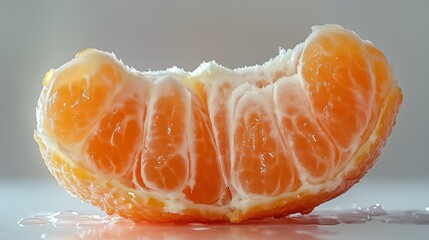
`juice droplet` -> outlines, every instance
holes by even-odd
[[[122,218],[115,216],[110,216],[102,217],[98,215],[83,214],[73,211],[65,211],[61,212],[56,212],[54,213],[50,212],[33,214],[31,217],[20,219],[17,223],[21,226],[40,226],[45,225],[48,223],[55,227],[69,227],[98,226],[102,226],[105,224],[113,224],[119,222],[119,221],[133,223],[127,220],[122,220]]]
[[[408,224],[429,224],[429,212],[426,206],[425,210],[399,211],[391,211],[387,212],[379,203],[366,208],[360,207],[354,204],[352,205],[355,208],[332,211],[315,211],[307,215],[293,215],[286,217],[291,223],[302,224],[332,225],[343,223],[348,224],[359,224],[372,221],[385,223]]]
[[[376,216],[387,215],[387,213],[384,209],[380,204],[376,204],[374,205],[373,205],[365,210],[370,216]]]
[[[33,226],[42,226],[46,224],[47,224],[47,222],[46,220],[42,218],[33,217],[30,217],[21,219],[17,222],[20,226],[24,227]]]

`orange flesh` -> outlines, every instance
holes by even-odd
[[[64,84],[60,86],[54,86],[48,100],[49,104],[47,115],[51,121],[46,122],[46,129],[53,130],[52,134],[57,138],[59,142],[67,144],[78,141],[85,137],[90,129],[95,123],[96,119],[103,111],[107,104],[109,91],[112,91],[118,83],[120,78],[112,65],[103,65],[88,79],[82,76],[82,71],[89,71],[83,67],[78,65],[68,69],[57,78],[57,82]]]
[[[233,167],[235,173],[238,177],[239,183],[245,192],[249,194],[276,196],[287,191],[292,191],[297,189],[299,184],[297,180],[297,172],[291,160],[291,156],[286,151],[281,141],[281,138],[277,126],[272,123],[275,122],[273,114],[267,111],[267,106],[265,100],[256,93],[247,98],[241,97],[237,104],[237,108],[241,108],[234,113],[238,116],[238,120],[234,135],[234,143],[235,163]]]
[[[225,187],[222,177],[215,145],[212,133],[207,111],[203,106],[201,101],[197,96],[193,95],[192,98],[193,120],[195,124],[195,132],[194,149],[197,149],[195,156],[190,156],[195,159],[195,184],[191,187],[185,188],[186,198],[196,203],[207,204],[215,204],[219,197],[220,193]],[[204,159],[204,161],[198,160],[199,159]]]
[[[120,108],[115,109],[100,120],[100,125],[96,133],[89,138],[87,150],[90,158],[95,164],[97,169],[105,173],[121,174],[128,169],[135,157],[136,151],[142,131],[138,123],[141,119],[138,118],[137,112],[138,104],[132,100],[127,100],[122,103]]]
[[[247,199],[279,198],[268,205],[264,204],[248,207],[247,211],[239,210],[228,218],[240,221],[251,218],[282,215],[294,212],[307,212],[319,204],[342,193],[357,181],[372,165],[394,124],[394,120],[403,96],[393,81],[393,76],[384,55],[370,44],[345,31],[339,31],[327,35],[322,34],[315,37],[305,46],[298,64],[302,78],[296,75],[285,79],[280,75],[269,84],[249,85],[239,91],[236,85],[227,81],[211,86],[215,90],[211,93],[202,83],[188,84],[169,77],[156,80],[149,86],[134,85],[138,77],[126,72],[116,63],[103,63],[93,68],[80,64],[66,68],[56,79],[48,93],[43,127],[65,152],[70,151],[69,158],[76,157],[75,151],[80,151],[80,159],[74,159],[78,166],[94,173],[118,180],[133,191],[144,191],[162,193],[182,193],[191,203],[214,206],[229,206],[234,196],[239,195]],[[191,206],[179,215],[167,213],[163,209],[165,205],[152,199],[155,205],[144,203],[143,209],[117,210],[111,208],[103,202],[94,202],[104,209],[135,220],[211,220],[223,221],[228,217],[222,213],[207,212],[205,216]],[[304,202],[293,199],[283,199],[284,194],[299,191],[306,184],[322,184],[340,175],[344,177],[356,176],[346,188],[337,188],[331,192],[319,192],[313,200],[312,193],[305,191],[297,194]],[[369,153],[357,161],[357,155],[376,130],[381,132],[382,142],[374,147],[368,147]],[[387,126],[378,123],[392,95],[399,101],[390,100],[394,106],[386,118],[392,119]],[[58,156],[45,153],[44,159],[50,158],[58,160]],[[348,172],[344,172],[351,164],[357,164]],[[75,150],[75,146],[82,142],[81,149]],[[88,173],[74,172],[79,177]],[[375,129],[380,125],[386,129]]]
[[[280,115],[279,123],[281,132],[285,142],[291,143],[288,147],[290,152],[295,151],[295,158],[300,161],[302,165],[315,180],[322,176],[338,162],[338,154],[335,147],[329,140],[324,132],[317,125],[316,121],[309,110],[303,111],[302,106],[307,104],[302,97],[304,93],[298,85],[290,82],[283,83],[279,83],[275,90],[275,103]],[[290,103],[286,106],[280,107],[283,102]]]
[[[183,92],[175,81],[162,80],[153,86],[156,90],[165,88],[161,96],[152,96],[150,101],[154,101],[154,105],[153,109],[149,109],[148,117],[148,121],[142,159],[142,175],[146,176],[147,180],[146,185],[150,185],[152,189],[156,189],[162,191],[167,191],[176,190],[183,187],[188,176],[189,162],[187,158],[187,152],[178,152],[183,145],[187,145],[185,122],[185,117],[188,111],[186,108],[186,102],[181,100],[185,98]]]
[[[303,76],[307,81],[309,93],[309,97],[312,103],[314,113],[329,136],[331,136],[336,146],[347,150],[351,145],[362,133],[366,127],[370,117],[367,113],[371,106],[373,100],[374,90],[374,86],[367,60],[366,52],[358,39],[339,33],[335,35],[318,37],[318,44],[314,44],[307,47],[304,53],[304,65],[302,71]]]

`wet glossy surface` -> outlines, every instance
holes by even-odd
[[[39,237],[42,239],[116,239],[120,238],[129,239],[296,239],[300,240],[333,239],[360,239],[377,236],[390,236],[390,239],[404,239],[404,236],[409,235],[418,237],[423,235],[427,230],[427,226],[417,225],[402,225],[377,223],[363,224],[348,224],[332,226],[321,225],[291,224],[283,219],[253,222],[237,225],[211,225],[189,224],[184,225],[178,224],[166,224],[162,225],[150,224],[140,224],[134,225],[126,223],[118,223],[111,225],[74,228],[70,227],[44,228],[40,228],[43,230]]]
[[[95,208],[71,197],[54,182],[24,182],[18,183],[0,183],[2,214],[0,218],[0,239],[180,239],[301,239],[305,240],[332,239],[405,239],[411,237],[415,239],[427,239],[429,226],[429,194],[424,190],[425,184],[418,184],[410,182],[394,183],[374,183],[370,182],[359,185],[343,196],[319,207],[309,215],[293,215],[286,218],[252,221],[237,225],[231,224],[158,224],[142,223],[136,224],[121,218],[109,216]],[[370,201],[383,203],[380,205],[369,205]],[[401,189],[401,194],[396,193]],[[411,201],[406,199],[415,199]]]
[[[322,211],[316,210],[307,215],[296,214],[281,218],[270,218],[259,220],[253,220],[241,225],[251,224],[262,225],[294,224],[303,225],[311,225],[311,224],[323,226],[323,225],[352,224],[366,223],[374,221],[385,223],[410,224],[416,224],[429,225],[429,207],[426,207],[425,210],[415,210],[387,212],[380,204],[376,204],[367,208],[357,207],[352,209],[336,210],[328,210]],[[73,211],[64,211],[66,212],[44,213],[33,214],[32,216],[20,219],[17,223],[23,227],[38,226],[42,226],[50,224],[54,227],[75,227],[78,229],[84,227],[94,227],[109,228],[114,225],[122,225],[127,226],[131,229],[135,225],[139,227],[145,226],[148,227],[157,225],[149,223],[142,223],[136,224],[131,221],[122,218],[118,216],[102,216],[94,214],[83,214]],[[191,228],[191,230],[205,230],[228,226],[235,226],[228,224],[196,224],[175,224],[175,226],[181,226],[185,227],[194,226],[199,226],[195,228]]]

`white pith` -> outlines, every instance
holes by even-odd
[[[332,26],[315,27],[312,33],[305,43],[299,45],[293,49],[285,51],[281,49],[278,56],[263,64],[231,70],[223,67],[214,62],[202,63],[194,72],[186,72],[181,69],[173,68],[162,71],[138,72],[119,63],[126,74],[121,89],[131,86],[146,90],[140,97],[146,104],[147,116],[153,111],[154,101],[162,93],[161,89],[154,89],[153,85],[168,78],[177,81],[187,97],[185,101],[189,103],[186,115],[185,126],[188,137],[177,151],[182,155],[184,159],[188,159],[190,169],[187,182],[179,188],[167,193],[150,182],[142,172],[142,177],[146,185],[153,190],[137,189],[143,195],[150,195],[164,200],[166,204],[165,212],[179,213],[188,206],[197,205],[186,199],[182,189],[188,186],[192,188],[195,182],[195,157],[193,146],[192,134],[195,127],[190,108],[190,93],[187,89],[185,82],[200,81],[204,83],[208,98],[209,117],[213,117],[217,108],[215,100],[218,85],[226,81],[234,86],[228,105],[229,121],[229,133],[233,132],[236,125],[234,114],[240,112],[241,99],[252,98],[265,98],[267,94],[273,94],[278,81],[285,81],[299,86],[303,92],[307,92],[304,80],[301,75],[300,62],[301,53],[305,47],[306,43],[323,31],[338,31],[338,27]],[[255,205],[267,204],[277,199],[295,196],[299,193],[305,191],[316,193],[322,190],[334,189],[341,183],[343,175],[353,168],[354,162],[349,162],[342,171],[343,174],[339,174],[325,182],[315,184],[308,181],[312,178],[300,163],[296,156],[292,160],[300,173],[301,187],[293,192],[287,191],[274,197],[249,195],[233,176],[233,167],[237,157],[233,149],[234,141],[233,137],[230,133],[230,166],[231,178],[227,184],[230,188],[233,197],[229,205],[222,206],[198,204],[202,210],[218,209],[227,212],[231,209],[246,209]],[[44,128],[43,123],[47,105],[47,98],[54,83],[50,82],[45,85],[39,100],[37,111],[37,133],[52,151],[62,154],[64,158],[77,165],[81,164],[97,175],[96,167],[91,165],[89,161],[78,157],[85,156],[82,151],[83,146],[87,139],[85,139],[66,150],[47,134]],[[377,139],[375,131],[365,144],[357,140],[349,149],[341,149],[345,151],[349,151],[354,155],[359,155],[358,151],[368,146]],[[112,54],[97,51],[84,54],[94,54],[98,60],[118,62]],[[55,81],[56,77],[62,70],[86,58],[78,57],[51,73],[50,80]],[[264,87],[260,88],[255,86],[259,80],[265,80]],[[146,117],[146,122],[142,123],[144,128],[150,125],[151,118]],[[281,72],[283,77],[275,78],[277,72]],[[228,178],[223,169],[222,172],[224,181]],[[280,116],[274,109],[277,123]],[[272,96],[273,106],[277,106]],[[368,105],[373,105],[373,97]],[[213,123],[213,132],[217,132]],[[92,132],[96,130],[98,126],[94,126]],[[120,88],[112,96],[116,96]],[[138,186],[138,182],[134,179],[134,183]],[[108,106],[109,110],[115,106]],[[147,139],[152,136],[143,136]],[[289,141],[283,138],[282,142]],[[273,129],[279,128],[273,125]],[[215,138],[217,145],[219,140]],[[224,165],[220,164],[221,170]],[[218,156],[222,155],[218,151]],[[118,186],[122,185],[118,181]]]

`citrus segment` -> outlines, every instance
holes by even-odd
[[[279,129],[289,152],[293,152],[294,161],[297,166],[303,168],[302,172],[307,174],[306,180],[315,183],[324,179],[329,176],[330,172],[338,162],[338,152],[336,146],[332,144],[330,140],[319,126],[316,120],[312,114],[309,105],[303,97],[305,93],[299,83],[290,78],[280,79],[274,89],[274,105],[280,127]]]
[[[60,72],[62,73],[52,77],[56,80],[49,89],[49,98],[47,101],[46,112],[50,120],[45,122],[45,127],[55,135],[59,141],[65,144],[69,144],[83,139],[91,128],[96,122],[98,117],[105,109],[109,103],[109,100],[120,83],[121,76],[121,72],[116,70],[111,63],[101,63],[97,66],[88,67],[87,62],[77,62]],[[88,61],[96,60],[89,57]]]
[[[204,106],[202,101],[194,93],[192,96],[192,120],[189,124],[194,127],[194,128],[189,137],[191,140],[192,147],[190,147],[191,173],[191,180],[188,187],[185,192],[188,199],[195,203],[208,204],[219,204],[218,202],[221,194],[225,187],[224,180],[222,177],[221,172],[220,165],[218,161],[218,155],[213,135],[211,129],[212,129],[210,120],[208,117],[208,113]],[[204,159],[203,161],[198,159]]]
[[[244,90],[242,95],[238,97],[235,107],[233,122],[233,130],[232,134],[234,138],[232,142],[233,147],[233,151],[231,159],[233,159],[233,171],[232,179],[235,184],[238,191],[245,196],[250,195],[277,196],[285,192],[290,192],[296,190],[299,184],[299,176],[296,171],[295,167],[291,161],[290,153],[287,153],[281,139],[274,115],[268,102],[258,90],[252,88]]]
[[[143,126],[143,121],[145,116],[146,108],[145,101],[147,96],[144,86],[135,86],[130,84],[129,79],[122,84],[122,92],[116,95],[100,119],[98,125],[95,126],[89,135],[87,142],[82,151],[87,153],[88,163],[92,170],[101,172],[105,174],[112,174],[123,179],[131,170],[132,164],[138,156],[137,156],[139,148],[142,142]],[[131,178],[124,182],[131,186]]]
[[[315,115],[320,122],[327,133],[334,141],[337,146],[344,152],[351,151],[355,151],[358,146],[360,136],[367,126],[371,112],[367,110],[372,108],[375,92],[375,86],[365,49],[358,37],[345,31],[340,31],[330,34],[321,34],[314,37],[307,44],[302,54],[302,73],[305,83],[308,87],[308,93]]]
[[[151,94],[148,106],[147,123],[145,134],[144,147],[142,150],[141,171],[145,184],[152,189],[159,191],[174,191],[183,190],[189,175],[189,168],[187,130],[190,117],[190,98],[183,86],[176,80],[172,78],[164,78],[155,81],[150,94]]]

